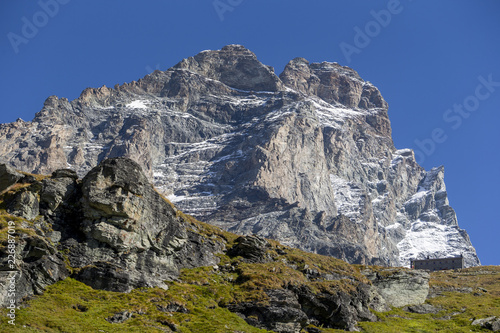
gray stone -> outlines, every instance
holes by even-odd
[[[69,258],[73,266],[82,268],[78,275],[78,279],[95,288],[117,291],[129,291],[133,288],[157,286],[166,288],[164,282],[177,276],[180,268],[215,264],[219,261],[216,255],[223,246],[210,241],[202,241],[187,228],[186,222],[177,216],[173,208],[153,188],[137,163],[125,158],[107,159],[89,172],[82,182],[82,209],[83,213],[82,230],[87,240],[85,244],[80,244],[78,250],[70,253]],[[80,257],[83,252],[85,260]]]
[[[55,212],[59,207],[63,203],[75,193],[76,189],[76,184],[75,179],[68,177],[61,177],[59,178],[54,178],[44,179],[42,182],[42,188],[40,193],[40,197],[41,205],[42,209],[47,209],[51,212]]]
[[[162,305],[158,305],[156,306],[159,311],[164,312],[172,312],[185,313],[189,313],[189,310],[183,305],[175,301],[173,301],[164,306]]]
[[[244,258],[249,262],[256,263],[269,261],[270,259],[266,252],[269,246],[268,242],[263,238],[256,236],[243,236],[235,239],[235,245],[228,251],[228,255],[236,257],[236,256],[240,256]]]
[[[500,331],[500,317],[492,316],[490,317],[481,319],[477,319],[472,322],[473,327],[474,326],[480,326],[483,328],[488,329],[494,332]]]
[[[430,304],[424,303],[425,304],[414,305],[406,307],[403,309],[406,311],[419,314],[436,314],[442,310]]]
[[[31,236],[23,235],[17,239],[15,258],[16,266],[13,270],[8,261],[10,258],[2,253],[0,257],[0,277],[1,281],[9,281],[9,277],[15,280],[14,287],[16,289],[15,298],[17,304],[19,304],[23,298],[42,294],[46,287],[69,276],[69,272],[66,267],[63,256],[55,248],[42,238],[38,236]],[[4,283],[0,285],[0,306],[7,306],[11,298],[8,298],[10,283]]]
[[[32,220],[39,215],[39,201],[38,196],[34,193],[30,191],[19,191],[10,202],[7,210],[10,214],[19,216],[28,220]]]
[[[250,325],[280,333],[293,333],[300,332],[302,328],[308,324],[308,317],[301,309],[301,305],[296,294],[289,290],[270,290],[266,292],[269,298],[269,305],[263,305],[256,302],[251,302],[241,303],[229,306],[230,310],[241,315]]]
[[[398,268],[393,269],[388,268],[377,270],[379,271],[368,268],[361,272],[371,281],[373,286],[378,294],[383,300],[373,296],[373,308],[383,309],[385,305],[397,307],[402,307],[408,305],[416,305],[424,303],[429,293],[429,274],[423,271]]]
[[[113,316],[106,318],[106,322],[107,321],[113,324],[120,323],[122,323],[131,318],[132,318],[133,314],[132,312],[126,311],[122,311],[124,312],[115,313]]]
[[[0,192],[2,192],[9,188],[10,186],[14,185],[17,181],[23,177],[23,175],[18,172],[13,168],[10,166],[6,164],[0,163]]]
[[[350,331],[358,331],[357,321],[376,321],[376,316],[371,312],[369,307],[370,299],[370,288],[367,284],[360,283],[354,292],[348,293],[339,289],[336,293],[314,292],[307,286],[294,287],[290,288],[296,293],[302,309],[308,316],[311,323],[317,326],[323,325],[325,327],[342,329]]]

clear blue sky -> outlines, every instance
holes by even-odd
[[[375,1],[216,0],[199,1],[187,0],[116,1],[88,0],[1,0],[0,5],[0,98],[1,102],[0,123],[11,122],[19,118],[30,121],[49,95],[75,99],[85,87],[109,86],[138,79],[155,69],[165,70],[184,58],[206,49],[219,49],[227,44],[242,44],[256,53],[263,63],[274,66],[278,75],[290,59],[300,56],[312,61],[335,61],[353,68],[365,79],[377,85],[388,102],[396,148],[413,148],[421,152],[420,160],[426,169],[443,164],[451,204],[457,212],[460,226],[467,230],[483,264],[500,264],[499,226],[500,172],[499,142],[500,104],[500,1],[425,0]],[[431,135],[437,129],[439,135]]]

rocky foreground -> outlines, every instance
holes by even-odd
[[[403,270],[390,273],[391,278],[381,277],[376,273],[361,274],[359,270],[339,260],[304,253],[255,236],[239,237],[200,223],[184,215],[160,195],[148,181],[138,164],[128,159],[116,158],[105,160],[81,179],[71,170],[57,170],[49,177],[38,177],[20,174],[4,165],[2,176],[4,233],[7,234],[7,221],[14,221],[17,238],[15,258],[19,276],[16,281],[18,303],[31,295],[42,294],[47,286],[70,277],[93,288],[117,292],[129,292],[136,288],[147,287],[169,290],[169,282],[177,281],[183,268],[209,267],[200,271],[201,277],[190,279],[195,284],[210,284],[213,274],[231,290],[217,302],[230,311],[241,315],[251,325],[281,332],[297,332],[310,323],[353,330],[359,320],[376,320],[369,308],[385,309],[389,306],[423,302],[428,292],[428,274],[421,272]],[[3,282],[11,274],[7,264],[7,247],[3,248],[0,276]],[[7,292],[2,289],[0,301],[4,306],[8,305]],[[410,283],[412,292],[403,290]]]
[[[19,120],[13,123],[0,125],[0,161],[27,172],[50,174],[57,169],[70,167],[82,178],[105,158],[127,156],[137,161],[155,187],[185,213],[234,233],[259,236],[277,240],[286,245],[346,260],[351,263],[399,266],[409,266],[409,260],[463,255],[467,267],[479,265],[479,260],[466,232],[459,228],[457,217],[448,200],[442,166],[426,171],[417,162],[411,149],[397,149],[393,144],[387,104],[379,90],[371,83],[362,79],[355,70],[331,62],[311,63],[302,58],[292,59],[278,77],[271,67],[261,63],[253,53],[240,45],[230,45],[219,50],[205,51],[184,60],[166,71],[156,71],[139,80],[115,86],[85,89],[75,101],[51,95],[32,121]]]
[[[103,161],[81,180],[74,171],[66,169],[56,170],[50,177],[20,173],[5,165],[0,165],[1,237],[0,280],[5,281],[16,272],[17,325],[13,326],[2,320],[1,327],[13,332],[87,332],[91,331],[164,332],[328,332],[334,329],[356,330],[367,329],[390,317],[390,311],[404,311],[410,320],[414,313],[438,313],[455,326],[454,317],[469,314],[466,307],[455,315],[448,310],[457,306],[450,304],[435,306],[424,303],[429,294],[437,300],[448,292],[481,293],[476,299],[488,299],[496,290],[473,286],[465,291],[443,278],[429,287],[429,273],[401,268],[353,266],[341,260],[297,250],[257,236],[237,236],[184,215],[154,189],[137,163],[123,157]],[[15,270],[8,265],[8,240],[9,222],[15,222]],[[9,303],[6,284],[0,284],[0,302],[5,308]],[[495,275],[498,283],[498,268],[487,273]],[[498,310],[498,294],[492,308]]]

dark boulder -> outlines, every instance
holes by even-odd
[[[10,166],[6,164],[0,164],[0,192],[2,192],[7,189],[11,186],[15,184],[17,181],[23,177],[24,176],[15,170]]]
[[[267,252],[268,247],[269,249],[269,244],[267,240],[261,237],[253,235],[255,236],[242,236],[236,239],[235,244],[228,252],[228,256],[229,255],[233,257],[240,256],[247,260],[244,261],[254,263],[260,263],[268,261],[270,258]]]

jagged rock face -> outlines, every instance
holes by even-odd
[[[17,238],[16,249],[15,254],[16,270],[12,270],[10,266],[11,260],[7,252],[0,251],[0,278],[4,281],[0,286],[0,307],[4,307],[10,304],[12,299],[9,295],[15,289],[15,301],[17,302],[26,297],[42,294],[47,286],[64,279],[69,276],[69,272],[65,265],[64,258],[57,250],[49,240],[37,235],[25,235]],[[27,227],[18,223],[15,227]]]
[[[7,277],[15,273],[20,275],[15,279],[20,281],[17,299],[43,292],[46,286],[71,276],[97,289],[126,292],[138,287],[166,286],[164,282],[177,277],[181,268],[189,268],[217,264],[219,260],[217,256],[226,246],[221,242],[201,235],[181,217],[177,216],[175,209],[157,193],[137,163],[125,158],[107,159],[90,171],[83,180],[79,180],[77,174],[70,170],[57,170],[50,177],[27,186],[5,200],[8,212],[32,221],[17,222],[16,228],[25,228],[28,232],[23,233],[17,244],[15,254],[19,272],[3,271],[7,266],[8,256],[2,252],[0,257],[1,277]],[[0,304],[4,305],[6,300],[0,297]],[[72,272],[68,269],[66,263],[71,267]]]
[[[263,65],[251,51],[239,45],[233,45],[225,47],[218,51],[208,51],[202,52],[195,56],[181,61],[175,68],[188,70],[196,73],[213,80],[219,81],[230,87],[243,90],[268,91],[278,91],[283,89],[283,84],[276,76],[272,67]]]
[[[361,79],[357,72],[350,68],[327,62],[310,64],[306,59],[300,58],[295,58],[287,64],[280,78],[286,86],[309,95],[315,95],[327,102],[335,104],[339,103],[348,107],[365,109],[380,108],[387,109],[388,105],[382,97],[378,89]],[[390,125],[388,128],[390,135]]]
[[[74,267],[82,267],[77,276],[83,282],[96,288],[120,291],[128,291],[139,286],[164,286],[163,281],[177,277],[180,268],[213,265],[219,261],[216,255],[224,246],[210,240],[201,240],[201,236],[195,234],[181,218],[177,217],[175,210],[153,188],[137,163],[125,158],[115,158],[106,160],[90,171],[82,181],[82,205],[83,219],[81,228],[86,240],[83,244],[70,248],[70,260]]]
[[[124,156],[132,158],[144,169],[148,178],[182,210],[200,219],[241,234],[256,234],[307,250],[335,256],[356,263],[374,263],[390,265],[409,265],[409,259],[463,254],[467,266],[480,264],[466,232],[458,228],[455,213],[448,203],[442,168],[426,171],[416,163],[413,153],[410,149],[396,150],[392,141],[386,103],[376,87],[360,78],[354,70],[332,63],[310,63],[300,58],[292,60],[278,79],[270,67],[261,64],[253,53],[238,45],[229,45],[218,51],[205,51],[163,72],[156,71],[140,80],[114,87],[88,88],[74,102],[53,96],[48,98],[43,108],[31,122],[18,121],[0,126],[0,159],[26,171],[48,173],[58,168],[74,168],[81,177],[105,158]]]

